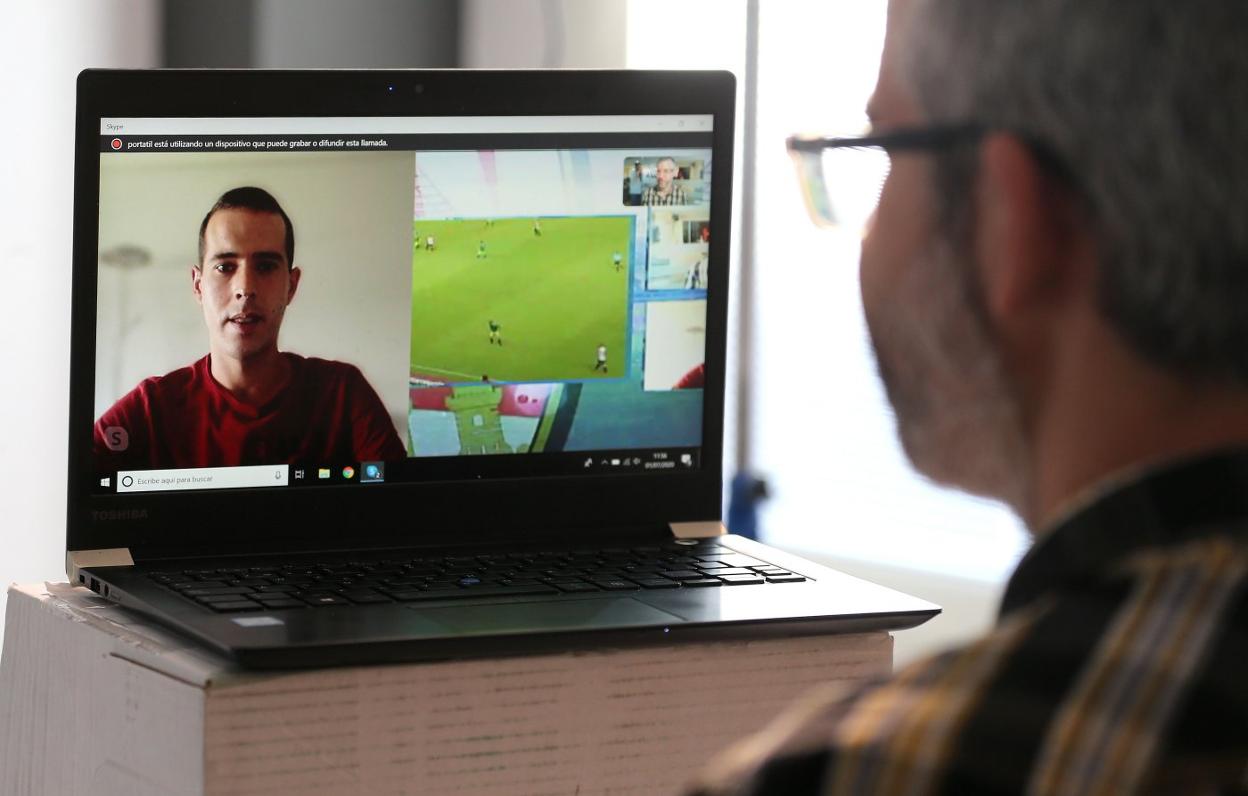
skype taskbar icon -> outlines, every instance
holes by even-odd
[[[379,483],[384,482],[384,462],[363,462],[361,468],[360,483]]]

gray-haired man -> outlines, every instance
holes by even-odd
[[[862,298],[883,382],[896,411],[899,435],[914,466],[933,479],[1005,501],[1024,519],[1036,542],[1009,581],[996,627],[979,642],[918,663],[886,682],[855,692],[823,691],[718,759],[698,786],[705,793],[1248,793],[1248,489],[1248,137],[1248,2],[1234,0],[892,0],[879,82],[869,107],[874,135],[853,145],[884,148],[892,164],[861,259]],[[850,142],[825,139],[790,144],[802,157]],[[815,188],[836,177],[807,172]]]

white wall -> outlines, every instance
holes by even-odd
[[[625,59],[626,0],[461,0],[462,15],[460,35],[460,62],[463,66],[479,68],[528,68],[545,67],[592,68],[623,68]]]
[[[453,63],[453,37],[448,42],[447,31],[455,22],[454,4],[439,0],[254,0],[254,25],[251,47],[253,66],[264,68],[407,68],[423,66],[444,66]],[[208,6],[213,0],[198,0]]]
[[[6,328],[0,347],[0,497],[0,586],[19,580],[62,579],[65,530],[68,364],[75,75],[84,67],[136,67],[156,65],[159,55],[159,3],[154,0],[44,0],[35,3],[7,2],[0,11],[0,79],[4,104],[0,135],[0,207],[0,283],[3,287]]]

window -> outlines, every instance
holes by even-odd
[[[892,413],[879,383],[860,305],[857,270],[859,239],[855,232],[816,229],[808,220],[783,140],[794,132],[829,134],[860,132],[866,124],[864,108],[875,81],[884,30],[886,3],[760,4],[757,155],[755,276],[752,294],[743,297],[734,273],[734,300],[752,301],[755,313],[754,358],[743,366],[752,389],[752,470],[766,478],[772,495],[759,512],[764,541],[789,548],[992,581],[1003,580],[1030,542],[1018,519],[1002,506],[934,486],[913,472],[896,441]],[[628,11],[628,66],[656,68],[729,68],[744,80],[745,2],[664,4],[653,0],[630,0]],[[654,21],[660,18],[669,30],[696,31],[696,35],[656,37]],[[728,410],[730,437],[734,405],[730,394]],[[726,457],[736,449],[728,439]]]

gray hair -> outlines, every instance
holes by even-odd
[[[927,117],[936,122],[972,122],[1016,133],[1047,148],[1062,163],[1084,199],[1100,252],[1099,303],[1106,318],[1141,355],[1161,366],[1203,380],[1248,382],[1248,2],[1241,0],[937,0],[915,0],[903,72]]]

